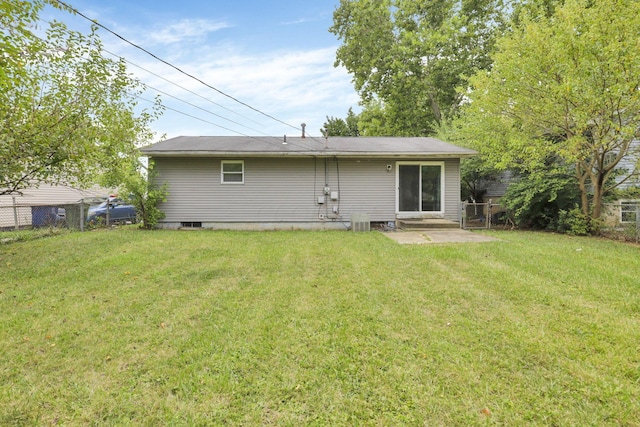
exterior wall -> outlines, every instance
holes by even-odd
[[[453,221],[459,221],[461,213],[461,197],[460,174],[460,159],[447,159],[445,162],[445,209],[444,218]]]
[[[239,228],[235,224],[259,223],[264,226],[258,228],[278,228],[281,224],[301,228],[341,228],[349,224],[352,213],[367,213],[371,222],[396,221],[396,161],[401,159],[305,158],[280,157],[276,158],[235,158],[231,160],[244,160],[244,184],[221,184],[221,158],[190,157],[186,158],[170,158],[160,157],[155,159],[156,183],[168,183],[168,200],[159,207],[166,215],[159,225],[166,227],[178,227],[184,222],[201,222],[203,227],[220,228]],[[445,164],[445,218],[458,221],[460,206],[459,159],[446,159]],[[324,195],[325,184],[330,192],[338,192],[338,200],[331,200],[331,194]],[[319,196],[325,196],[325,204],[318,204]]]
[[[498,203],[499,199],[505,194],[507,189],[510,184],[514,179],[514,175],[509,169],[500,173],[496,181],[491,181],[486,184],[486,192],[482,200],[478,200],[475,202],[483,202],[487,203],[490,199],[494,203]]]
[[[620,162],[617,167],[618,168],[626,171],[624,175],[620,177],[616,178],[618,183],[629,174],[633,172],[636,168],[636,166],[640,160],[640,140],[634,140],[631,144],[630,152],[632,153],[624,157]],[[623,183],[619,186],[620,189],[624,189],[640,185],[640,177],[636,176],[630,179],[629,179]]]

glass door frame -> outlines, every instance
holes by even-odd
[[[445,161],[396,161],[396,216],[399,218],[440,218],[444,217],[445,209]],[[420,175],[419,178],[419,192],[418,211],[400,211],[400,195],[401,191],[400,186],[400,167],[405,165],[419,166]],[[440,195],[441,199],[439,211],[422,211],[422,166],[440,166]]]

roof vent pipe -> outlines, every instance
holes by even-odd
[[[301,124],[302,132],[302,138],[306,138],[305,132],[306,124],[304,123]]]

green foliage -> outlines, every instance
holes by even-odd
[[[158,203],[166,201],[167,191],[167,185],[157,186],[153,181],[154,173],[150,165],[147,171],[147,178],[139,174],[132,174],[124,181],[124,187],[129,194],[128,199],[136,208],[140,223],[140,227],[149,230],[154,229],[160,219],[164,218],[165,214],[158,208]]]
[[[636,200],[640,200],[640,186],[631,186],[633,187],[628,187],[624,189],[615,189],[610,196],[610,201],[616,201],[622,199]]]
[[[343,41],[337,52],[336,65],[343,65],[352,74],[355,87],[360,94],[364,110],[359,124],[362,135],[431,135],[443,118],[454,116],[463,96],[456,92],[456,87],[466,85],[466,77],[478,69],[486,69],[490,64],[489,55],[493,48],[494,34],[500,31],[504,13],[502,0],[438,0],[434,1],[414,0],[342,0],[334,13],[334,24],[330,30]]]
[[[570,211],[580,199],[574,176],[552,174],[545,176],[537,174],[523,176],[510,184],[505,195],[501,199],[501,203],[513,216],[515,224],[520,227],[542,229],[557,230],[560,210]]]
[[[563,209],[559,210],[557,224],[557,231],[563,233],[572,235],[583,236],[590,234],[592,230],[590,217],[582,212],[580,208],[576,205],[573,209],[567,211]]]
[[[327,116],[327,121],[323,124],[323,128],[320,130],[323,135],[328,136],[342,136],[355,137],[360,136],[360,134],[358,126],[359,116],[354,113],[352,108],[349,108],[346,119],[330,117]]]
[[[400,121],[395,121],[392,112],[392,108],[386,108],[379,99],[373,99],[363,103],[363,109],[360,114],[360,131],[362,135],[369,136],[414,136],[410,130],[404,129]]]
[[[89,35],[70,30],[62,22],[51,22],[41,40],[28,29],[37,23],[38,15],[44,5],[42,1],[29,2],[0,0],[0,10],[5,13],[0,20],[0,43],[3,49],[0,77],[0,116],[3,120],[0,136],[0,194],[11,194],[34,184],[63,182],[81,187],[107,179],[113,168],[137,154],[135,146],[151,139],[152,135],[149,124],[161,111],[159,101],[152,109],[137,113],[136,95],[143,90],[142,84],[128,74],[123,60],[115,61],[103,57],[103,47],[94,27]]]
[[[461,176],[461,196],[462,200],[470,200],[478,202],[482,201],[483,197],[487,190],[487,186],[499,179],[500,172],[494,168],[480,156],[470,158],[462,159],[460,172]]]
[[[119,188],[120,193],[125,195],[123,198],[136,207],[140,227],[146,229],[152,229],[157,225],[158,221],[164,217],[164,213],[158,209],[158,204],[166,200],[167,192],[167,188],[166,184],[160,185],[154,181],[155,173],[153,169],[153,161],[148,159],[148,165],[144,166],[140,161],[138,156],[133,155],[128,157],[111,170],[108,179],[102,181],[101,184],[109,188]]]
[[[461,181],[461,200],[481,202],[485,194],[489,185],[499,179],[502,171],[497,168],[482,155],[477,155],[473,157],[462,159],[460,167]],[[457,122],[449,120],[443,120],[437,128],[437,132],[435,136],[440,139],[454,144],[467,145],[468,141],[461,137],[460,130],[455,127],[460,125]]]
[[[516,168],[532,174],[545,172],[550,159],[562,170],[567,164],[574,165],[576,184],[580,189],[582,212],[598,218],[601,213],[603,197],[618,184],[610,178],[623,156],[638,154],[638,148],[631,143],[637,137],[640,118],[640,95],[637,71],[640,67],[640,51],[637,44],[640,25],[640,2],[633,0],[568,0],[564,2],[545,2],[546,7],[531,7],[522,9],[510,32],[498,40],[491,70],[478,72],[470,79],[471,91],[465,87],[462,92],[469,98],[460,121],[467,140],[483,153],[498,168]]]

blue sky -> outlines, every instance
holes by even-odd
[[[333,12],[340,0],[226,0],[185,0],[181,1],[155,0],[68,0],[69,5],[113,31],[227,94],[287,124],[297,127],[304,122],[311,136],[318,136],[326,116],[345,117],[350,106],[358,111],[358,98],[346,70],[334,67],[335,52],[340,43],[328,30],[332,23]],[[101,29],[100,34],[107,50],[130,61],[129,71],[153,88],[144,96],[152,99],[159,89],[191,105],[161,94],[164,105],[179,112],[168,110],[153,126],[158,138],[163,134],[169,137],[181,135],[283,135],[298,136],[299,131],[241,105],[152,58]],[[48,8],[42,15],[43,19],[59,19],[72,28],[87,33],[90,25],[87,20]],[[184,87],[179,88],[166,80]]]

